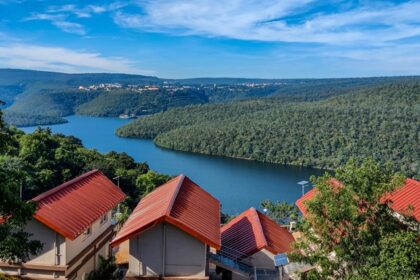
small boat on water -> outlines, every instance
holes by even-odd
[[[137,117],[134,115],[136,114],[129,114],[131,115],[125,114],[120,114],[119,117],[121,119],[129,119]]]

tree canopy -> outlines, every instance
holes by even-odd
[[[309,166],[331,170],[345,164],[351,157],[360,161],[370,156],[379,162],[391,161],[395,171],[401,171],[408,176],[420,176],[420,88],[420,83],[398,83],[359,90],[353,92],[319,101],[288,101],[282,98],[262,99],[222,104],[201,105],[175,109],[139,119],[117,130],[118,136],[129,137],[153,138],[156,144],[165,148],[212,155],[226,156],[273,163]]]
[[[26,223],[31,219],[36,207],[30,200],[37,195],[61,184],[62,183],[93,169],[100,169],[110,179],[119,176],[120,186],[128,196],[122,208],[128,214],[130,209],[134,207],[141,197],[151,191],[157,186],[167,181],[171,177],[151,171],[146,163],[139,163],[125,153],[110,152],[103,155],[95,150],[86,149],[78,138],[58,134],[53,134],[50,129],[36,129],[33,133],[25,134],[23,132],[5,125],[0,110],[0,217],[2,221],[0,225],[0,260],[19,262],[27,260],[30,255],[35,253],[42,247],[38,241],[31,240],[30,235],[24,231]]]
[[[351,159],[346,165],[338,169],[335,176],[339,183],[333,183],[331,176],[327,174],[321,177],[311,179],[316,187],[316,195],[304,204],[308,213],[300,227],[304,236],[294,244],[296,250],[289,256],[294,261],[301,261],[314,265],[315,269],[307,274],[308,279],[328,279],[332,278],[345,279],[415,279],[420,273],[420,245],[417,241],[417,232],[413,232],[409,227],[396,218],[386,204],[380,203],[380,198],[386,193],[403,185],[403,177],[399,174],[395,174],[389,166],[382,166],[371,160],[366,160],[360,165]]]
[[[11,136],[4,124],[2,120],[2,114],[0,110],[0,261],[18,262],[27,260],[31,254],[35,254],[42,248],[42,244],[38,241],[30,240],[30,235],[24,231],[24,227],[27,221],[31,219],[32,215],[35,210],[35,205],[32,203],[27,203],[20,198],[20,185],[26,175],[25,172],[20,170],[20,162],[12,159],[6,154],[9,150],[8,146],[12,141]]]

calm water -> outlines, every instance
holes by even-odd
[[[303,180],[308,180],[311,175],[320,175],[322,171],[315,169],[307,168],[289,167],[228,158],[215,157],[172,151],[159,148],[150,140],[130,139],[120,138],[114,135],[115,129],[130,121],[114,118],[99,118],[80,116],[71,116],[67,118],[69,122],[65,124],[50,126],[53,131],[69,135],[73,135],[81,139],[86,147],[95,148],[101,152],[115,151],[127,153],[138,161],[147,162],[151,168],[159,172],[174,175],[182,173],[186,175],[221,201],[224,212],[236,214],[252,206],[258,208],[260,201],[267,199],[285,201],[292,203],[301,195],[301,189],[296,182]],[[32,132],[36,127],[21,128],[26,132]]]

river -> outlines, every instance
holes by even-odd
[[[165,174],[176,175],[182,173],[186,175],[221,201],[223,211],[232,214],[238,214],[242,211],[252,206],[258,208],[259,202],[265,199],[284,201],[293,203],[301,196],[302,191],[297,182],[304,180],[308,180],[311,175],[320,175],[323,171],[318,169],[277,165],[244,160],[221,157],[215,157],[167,150],[157,147],[152,140],[118,138],[114,133],[115,129],[131,121],[117,118],[103,118],[80,116],[70,116],[66,118],[69,122],[64,124],[50,126],[53,132],[77,136],[87,148],[94,148],[101,152],[117,151],[127,153],[138,161],[147,162],[152,169]],[[20,128],[26,132],[32,132],[36,127]],[[306,191],[311,187],[307,186]]]

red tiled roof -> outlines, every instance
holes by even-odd
[[[304,202],[311,200],[314,196],[316,192],[316,188],[313,188],[302,196],[296,201],[296,204],[299,209],[303,215],[303,216],[307,216],[307,210],[305,204],[304,206]]]
[[[404,185],[391,193],[386,195],[382,197],[381,202],[384,203],[389,203],[391,209],[392,209],[396,212],[413,217],[420,222],[420,182],[413,179],[407,179]]]
[[[158,223],[165,222],[172,224],[203,242],[217,249],[220,249],[220,204],[218,200],[213,197],[184,175],[179,175],[146,196],[141,200],[119,232],[112,242],[113,247],[128,239],[140,233]]]
[[[33,199],[37,204],[37,209],[34,218],[52,229],[67,238],[73,240],[82,233],[96,220],[113,208],[125,198],[125,194],[110,180],[101,172],[97,170],[93,170],[82,175],[37,196]]]
[[[294,239],[291,233],[286,228],[282,227],[274,221],[254,208],[250,208],[222,227],[221,231],[222,241],[222,251],[225,251],[235,255],[239,258],[247,257],[263,249],[267,250],[274,254],[276,254],[290,251],[290,246]]]
[[[418,221],[420,221],[420,182],[413,179],[407,179],[402,187],[398,188],[393,192],[389,194],[384,195],[381,199],[381,203],[390,203],[390,207],[395,211],[402,214],[409,215],[413,216]],[[312,199],[316,193],[316,188],[313,188],[297,200],[296,204],[304,216],[307,216],[307,211],[304,202]],[[410,211],[408,208],[415,208]]]

